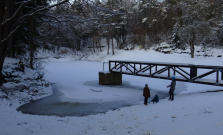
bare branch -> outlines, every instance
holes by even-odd
[[[21,23],[21,21],[27,17],[32,16],[39,12],[44,11],[48,9],[62,4],[66,2],[68,2],[68,0],[65,0],[60,2],[56,4],[55,4],[39,9],[34,12],[21,16],[17,21],[17,22]],[[31,1],[27,1],[27,2],[22,3],[19,7],[15,12],[12,17],[1,23],[1,25],[6,25],[4,24],[8,23],[14,19],[22,8],[23,6],[29,2]],[[20,25],[20,23],[15,29],[10,32],[7,36],[0,41],[0,45],[1,44],[5,42],[19,29]]]
[[[19,24],[15,29],[8,34],[7,37],[2,40],[1,40],[0,44],[2,44],[8,40],[19,28],[20,26]]]
[[[41,12],[49,9],[56,6],[60,5],[69,1],[70,0],[64,0],[60,2],[46,7],[41,8],[35,11],[20,17],[19,20],[21,21],[26,18],[34,15],[39,12]]]
[[[36,11],[29,14],[26,16],[32,16],[39,12],[44,11],[53,7],[60,5],[69,1],[70,0],[65,0],[63,1],[62,1],[58,3],[51,5],[47,7],[42,8],[37,10]]]
[[[23,3],[19,6],[19,7],[14,13],[12,17],[7,19],[6,17],[6,20],[1,23],[1,25],[5,25],[7,23],[11,21],[17,16],[19,12],[22,8],[23,6],[29,2],[31,1],[27,1]]]

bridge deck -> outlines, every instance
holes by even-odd
[[[174,63],[148,62],[130,61],[110,60],[109,63],[109,71],[112,72],[116,72],[118,73],[131,75],[149,77],[154,78],[167,79],[171,79],[171,75],[172,77],[174,75],[177,81],[181,81],[195,83],[206,84],[219,86],[223,86],[223,66],[219,66],[201,65],[186,64]]]

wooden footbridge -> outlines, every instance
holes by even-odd
[[[109,68],[109,72],[112,73],[126,74],[131,75],[148,77],[155,78],[166,79],[170,80],[173,75],[174,75],[177,81],[181,81],[195,83],[213,85],[219,86],[223,86],[223,66],[214,66],[202,65],[184,64],[170,63],[150,62],[127,61],[114,60],[110,60],[108,63]]]

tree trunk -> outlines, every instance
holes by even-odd
[[[15,58],[16,54],[16,47],[14,41],[14,39],[13,34],[8,40],[6,43],[8,47],[7,46],[8,51],[7,56],[10,57]],[[11,1],[7,1],[9,2],[6,6],[8,5],[10,7],[6,9],[10,10],[6,12],[8,12],[7,15],[9,19],[12,15],[12,13],[10,13],[10,11],[15,9],[16,3],[15,5],[15,0],[9,0]],[[16,26],[20,25],[17,23],[15,23],[11,24],[13,23],[9,23],[6,25],[7,33],[6,33],[8,37],[8,34],[16,28]],[[6,35],[4,36],[6,37]]]
[[[114,52],[114,40],[113,42],[114,38],[112,36],[112,55],[116,54]]]
[[[76,50],[79,51],[81,50],[81,46],[80,48],[81,45],[81,43],[80,39],[77,39],[77,43]]]
[[[100,51],[102,51],[102,48],[100,42],[100,38],[97,38],[97,44],[99,47]]]
[[[115,40],[116,39],[117,46],[120,50],[121,48],[120,44],[121,45],[120,43],[120,39],[119,38],[121,37],[117,36],[116,36]]]
[[[4,77],[2,72],[3,70],[3,66],[6,55],[7,49],[7,42],[1,42],[5,39],[4,38],[8,36],[9,32],[9,25],[8,23],[4,24],[4,28],[2,24],[3,20],[3,16],[6,19],[10,18],[10,2],[9,0],[5,0],[5,7],[0,7],[5,9],[0,9],[1,11],[5,11],[4,13],[0,13],[0,85],[2,85],[4,80]]]
[[[10,49],[8,53],[9,53],[8,56],[14,58],[16,57],[16,48],[13,38],[10,38],[9,41],[9,47]]]
[[[110,39],[108,35],[107,40],[107,46],[108,46],[107,50],[107,54],[109,54],[110,44]]]
[[[193,27],[191,30],[191,34],[192,38],[191,36],[190,46],[191,54],[191,58],[194,58],[195,49],[194,45],[195,41],[195,32]]]
[[[31,42],[30,45],[30,68],[33,69],[34,69],[33,66],[34,52],[33,46],[34,47],[32,40]]]
[[[195,50],[194,44],[192,44],[190,45],[191,53],[191,58],[194,58],[194,54]]]
[[[2,72],[3,70],[4,59],[5,61],[5,56],[4,45],[0,43],[0,87],[3,83],[4,79]]]
[[[3,67],[4,61],[6,57],[6,55],[7,47],[5,43],[1,43],[2,37],[1,39],[2,33],[2,28],[0,25],[0,87],[2,85],[4,81],[4,77],[2,71],[3,71]]]
[[[3,31],[2,30],[2,25],[0,24],[0,86],[3,84],[3,78],[2,71],[3,67],[4,59],[3,55],[4,57],[3,52],[4,54],[3,48],[4,46],[1,42],[3,37],[2,36]],[[2,8],[5,8],[1,6],[0,7],[0,22],[1,24],[3,16]]]
[[[34,27],[34,20],[32,16],[30,19],[31,30],[30,31],[30,37],[29,41],[30,49],[30,62],[29,62],[30,64],[30,68],[33,69],[34,69],[33,64],[34,64],[33,60],[34,60],[35,44],[34,43],[34,30],[35,32]]]

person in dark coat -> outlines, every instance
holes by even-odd
[[[146,84],[143,91],[143,96],[145,97],[144,102],[144,103],[146,106],[148,102],[148,98],[150,97],[150,90],[147,84]]]
[[[152,100],[151,100],[154,104],[154,102],[158,103],[159,99],[158,95],[156,94]]]
[[[174,100],[174,92],[176,84],[176,81],[174,76],[173,75],[171,84],[166,87],[170,87],[169,94],[169,100]]]

